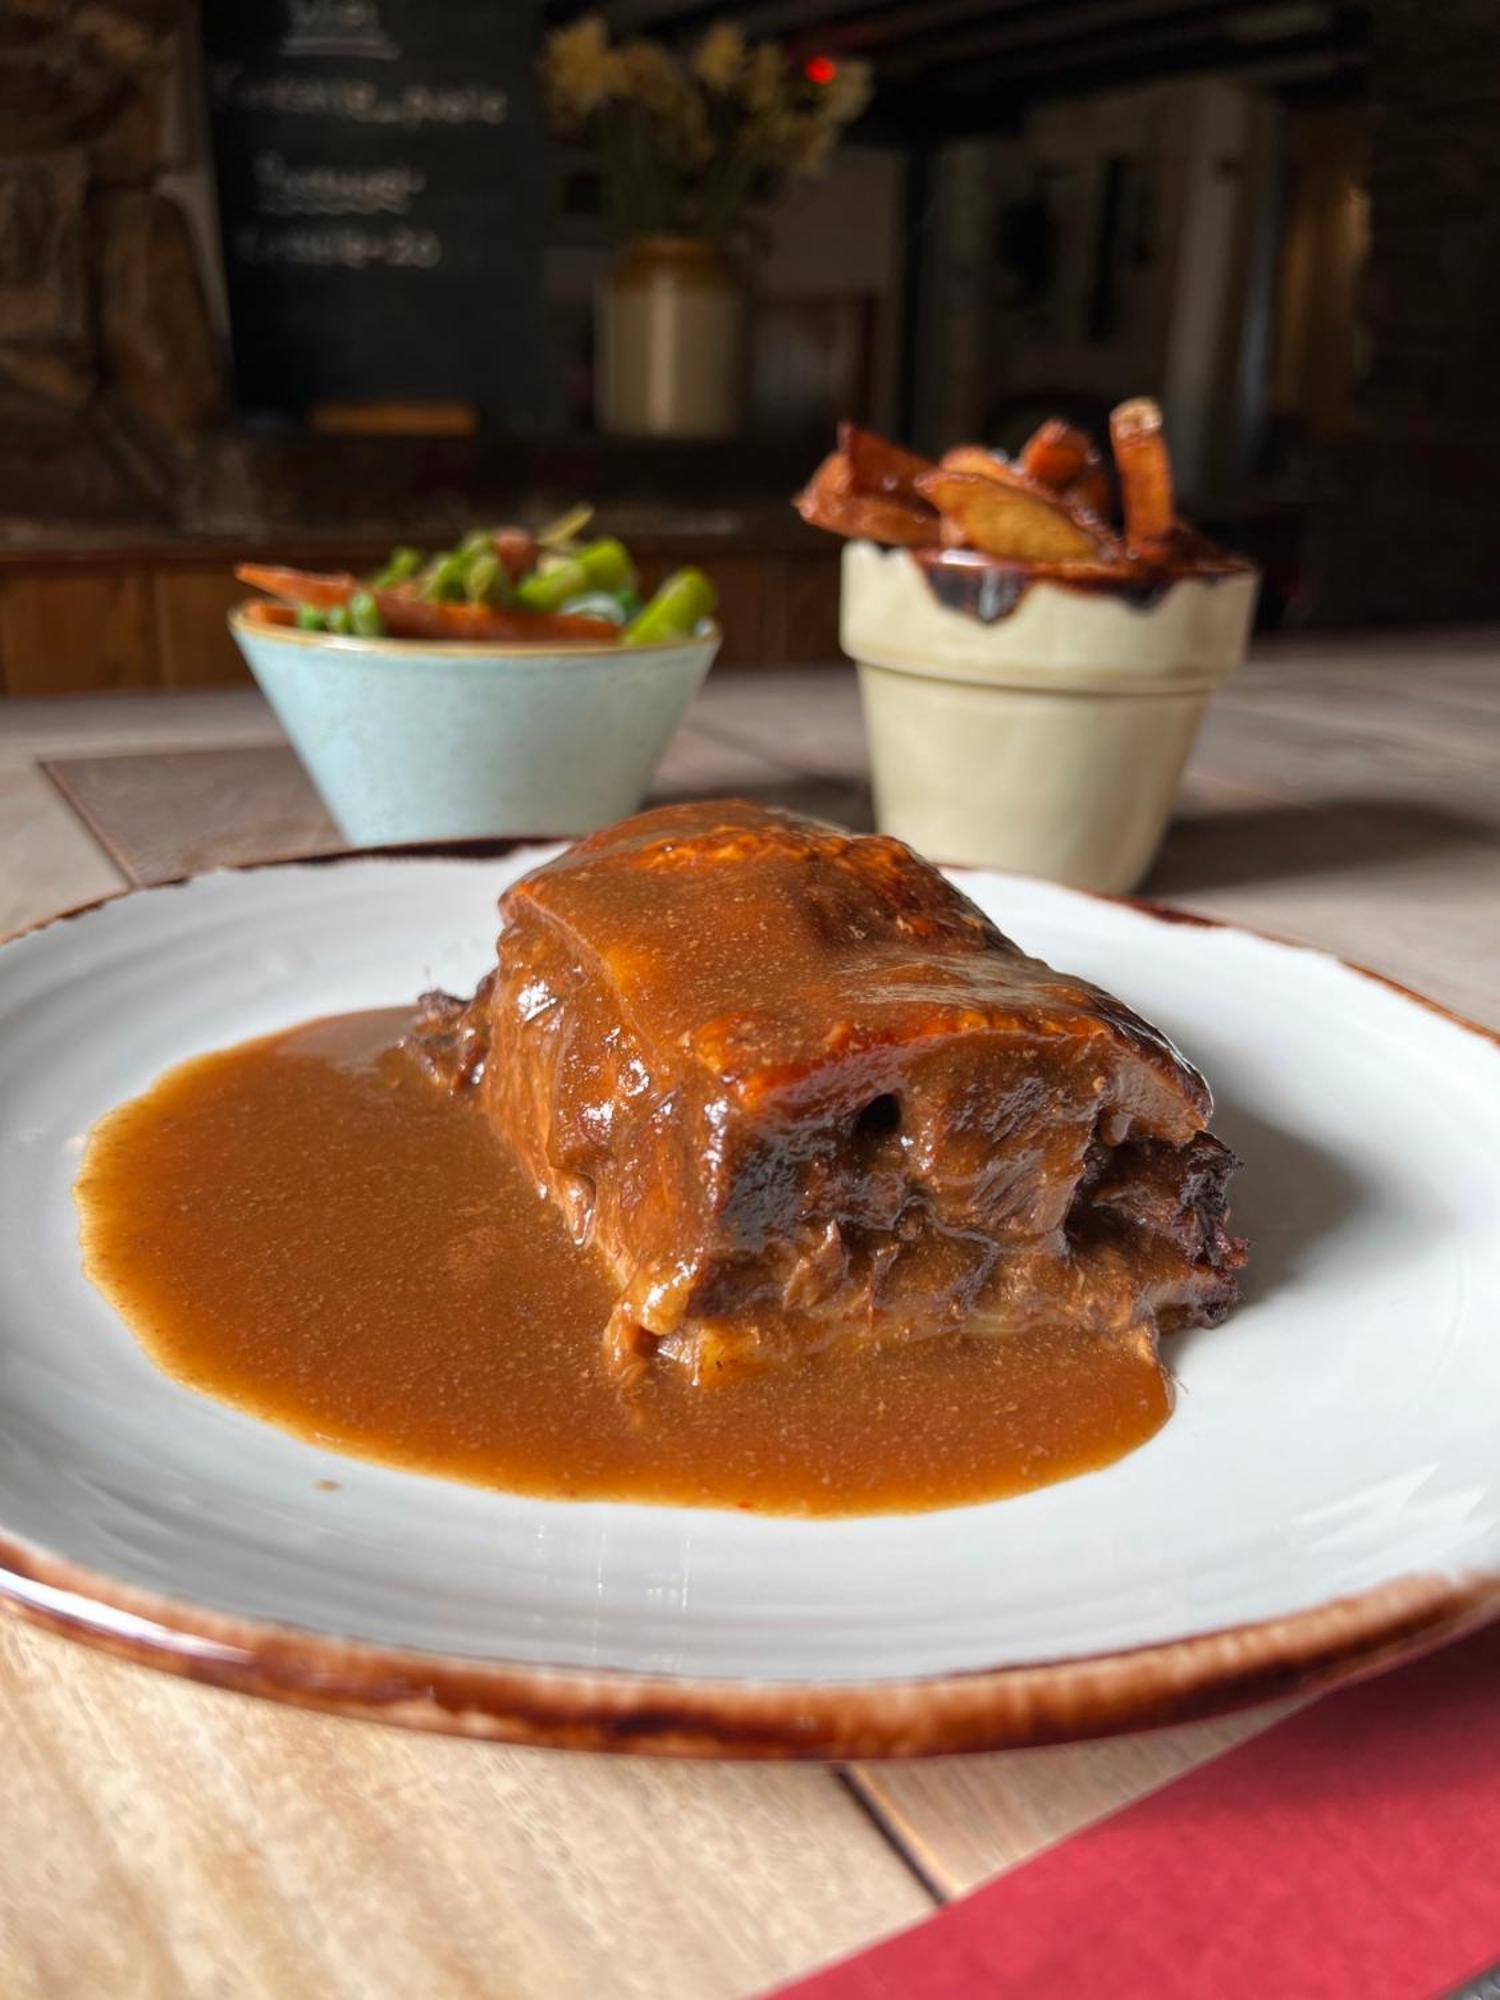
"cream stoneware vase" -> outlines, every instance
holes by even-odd
[[[612,434],[691,439],[723,438],[736,433],[742,416],[744,371],[744,293],[734,259],[720,245],[692,238],[649,237],[630,244],[618,254],[599,299],[600,417],[603,428]]]

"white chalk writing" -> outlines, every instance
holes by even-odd
[[[442,242],[434,231],[402,227],[378,232],[351,223],[337,226],[291,228],[247,222],[234,231],[235,248],[241,258],[249,264],[337,267],[359,270],[381,265],[394,268],[432,269],[442,262]]]
[[[392,60],[401,52],[383,28],[375,0],[289,0],[290,27],[280,43],[281,52],[288,55],[325,54],[346,54]]]
[[[281,75],[259,78],[245,76],[232,66],[224,65],[215,70],[211,83],[216,100],[249,111],[267,110],[286,115],[348,120],[353,123],[419,129],[427,126],[502,125],[508,113],[508,97],[505,89],[475,84],[436,85],[412,82],[392,91],[383,90],[376,83],[360,78]]]
[[[263,152],[255,155],[254,166],[259,206],[268,213],[277,215],[382,214],[400,215],[408,213],[412,200],[427,184],[427,176],[402,162],[369,169],[344,168],[329,165],[293,166],[277,152]]]

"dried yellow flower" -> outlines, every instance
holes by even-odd
[[[693,72],[707,88],[722,95],[730,94],[738,84],[746,59],[746,45],[742,30],[733,22],[719,22],[710,27],[697,46],[692,61]]]
[[[749,111],[756,116],[768,119],[785,108],[788,100],[786,61],[781,47],[774,43],[760,43],[751,50],[740,81],[740,94]]]
[[[670,114],[680,102],[687,80],[678,61],[660,44],[638,39],[621,47],[619,57],[623,86],[622,94],[652,112]]]
[[[675,165],[702,166],[711,156],[713,148],[702,91],[682,63],[660,44],[639,39],[624,46],[617,52],[621,75],[621,97],[638,105],[650,115],[655,142],[664,158]]]
[[[603,18],[593,14],[549,35],[541,64],[552,128],[569,136],[584,135],[598,147],[616,228],[623,232],[672,232],[721,237],[733,229],[745,203],[772,198],[786,176],[822,172],[845,125],[858,115],[870,95],[870,70],[863,62],[842,62],[823,84],[806,77],[775,42],[748,45],[738,25],[724,21],[709,27],[688,58],[658,42],[639,39],[612,48]]]
[[[870,64],[860,60],[841,60],[831,81],[819,89],[819,108],[836,131],[856,119],[869,103],[873,89],[873,80]]]
[[[607,28],[602,18],[594,14],[551,34],[546,45],[542,70],[550,109],[566,126],[577,127],[619,91],[621,79],[617,59],[609,46]]]

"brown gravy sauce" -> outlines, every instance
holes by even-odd
[[[523,1178],[476,1107],[438,1092],[398,1044],[408,1016],[388,1010],[325,1019],[182,1064],[95,1127],[77,1186],[86,1269],[158,1364],[177,1380],[318,1444],[409,1469],[538,1496],[664,1502],[823,1515],[932,1508],[1008,1495],[1109,1463],[1153,1435],[1171,1411],[1171,1382],[1146,1341],[941,1336],[897,1350],[836,1353],[700,1390],[665,1369],[628,1393],[606,1374],[598,1350],[611,1296],[593,1258],[570,1243],[554,1210]]]

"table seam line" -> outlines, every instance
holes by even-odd
[[[942,1909],[951,1899],[951,1892],[924,1863],[897,1824],[888,1814],[857,1771],[846,1765],[835,1766],[833,1774],[862,1815],[931,1901],[935,1909]]]

